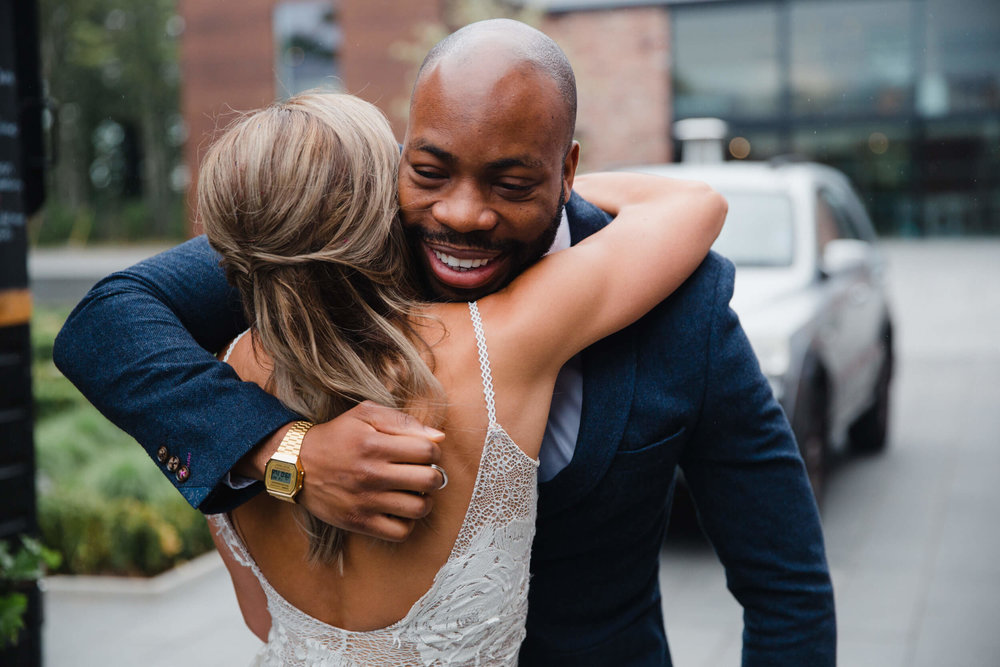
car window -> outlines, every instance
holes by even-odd
[[[816,210],[817,218],[817,230],[818,248],[821,253],[828,241],[838,238],[846,238],[857,239],[859,236],[851,219],[846,211],[842,200],[833,192],[825,187],[819,190]]]
[[[816,227],[817,251],[821,256],[828,242],[842,237],[836,221],[836,216],[833,209],[825,198],[820,195],[817,197],[816,206]]]
[[[854,188],[848,185],[847,190],[843,192],[843,209],[847,214],[858,237],[863,240],[870,242],[874,242],[877,238],[870,219],[864,205]]]
[[[748,267],[774,267],[789,266],[793,263],[795,238],[792,202],[784,194],[730,191],[722,190],[730,205],[725,225],[713,248],[739,266]]]

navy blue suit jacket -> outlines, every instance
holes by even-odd
[[[730,263],[713,253],[675,294],[635,324],[583,351],[584,392],[581,428],[573,461],[553,479],[541,485],[529,600],[528,635],[521,652],[521,665],[670,665],[658,586],[658,561],[678,465],[683,470],[704,527],[726,569],[728,587],[745,609],[743,664],[822,667],[835,664],[835,623],[832,591],[817,512],[797,446],[733,312],[729,308],[734,272]],[[55,345],[56,364],[110,419],[137,438],[152,456],[161,445],[190,465],[190,479],[174,483],[191,503],[208,513],[228,510],[259,490],[234,491],[218,482],[245,452],[295,415],[215,361],[211,354],[245,327],[235,292],[226,283],[215,254],[201,237],[99,282],[69,318]],[[567,208],[574,243],[608,223],[606,215],[574,195]]]

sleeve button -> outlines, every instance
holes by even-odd
[[[179,469],[180,462],[179,458],[176,456],[170,456],[166,464],[166,467],[169,472],[175,472]]]
[[[158,461],[162,464],[166,463],[169,457],[169,451],[166,446],[160,446],[156,453],[156,457]]]
[[[190,475],[190,469],[185,465],[180,465],[177,469],[175,474],[176,478],[179,483],[183,483],[187,481]]]

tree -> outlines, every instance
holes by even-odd
[[[183,132],[179,112],[179,74],[176,38],[183,29],[183,21],[175,14],[176,0],[40,0],[40,11],[43,76],[53,108],[51,142],[56,161],[50,172],[50,201],[43,224],[55,227],[34,236],[56,241],[62,232],[78,240],[176,236],[183,231],[182,209],[179,183],[171,183],[174,170],[179,163]],[[72,219],[67,231],[57,225],[60,210]]]

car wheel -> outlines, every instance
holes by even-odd
[[[829,463],[828,458],[829,453],[828,436],[829,426],[828,415],[827,392],[821,377],[815,380],[799,402],[800,407],[796,412],[795,426],[794,430],[817,504],[821,505],[825,491]]]
[[[892,373],[892,361],[891,344],[887,339],[886,350],[876,383],[874,391],[873,403],[852,425],[849,430],[849,435],[852,452],[860,453],[874,453],[884,450],[887,440],[890,405],[890,385]]]

